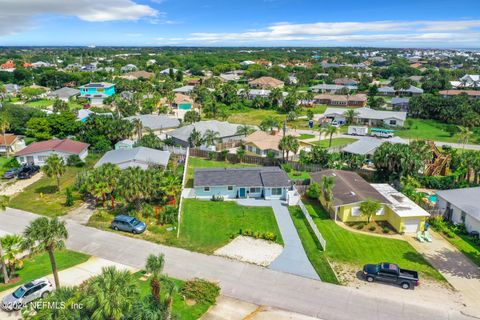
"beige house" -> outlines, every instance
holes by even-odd
[[[280,142],[283,136],[283,132],[275,132],[271,133],[262,131],[256,131],[243,139],[246,150],[249,152],[263,157],[267,157],[271,152],[276,158],[282,157],[282,152],[279,147]],[[299,140],[299,151],[306,148],[308,148],[312,145]],[[298,137],[300,136],[297,132],[288,132],[287,135]]]
[[[5,136],[4,137],[1,133],[0,136],[0,152],[2,155],[6,155],[8,150],[9,155],[12,155],[26,147],[26,144],[22,136],[18,136],[13,134],[5,134]]]
[[[276,79],[272,77],[265,76],[249,81],[249,86],[253,88],[264,89],[279,88],[283,88],[284,84],[284,82],[280,80]]]

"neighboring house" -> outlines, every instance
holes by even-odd
[[[327,84],[319,84],[311,87],[311,91],[315,93],[326,93],[335,94],[340,91],[344,88],[348,89],[349,91],[353,91],[358,89],[358,87],[354,85],[347,85]]]
[[[79,109],[77,113],[77,120],[82,122],[86,122],[91,115],[106,116],[108,116],[112,117],[113,115],[113,114],[109,112],[103,113],[94,112],[89,109]]]
[[[322,94],[314,97],[315,102],[319,104],[324,104],[334,106],[340,106],[361,107],[365,107],[367,103],[367,96],[364,94],[358,94],[350,96],[344,95]]]
[[[220,79],[221,79],[228,82],[231,81],[235,82],[239,81],[242,77],[244,73],[244,71],[242,70],[233,70],[235,71],[231,71],[223,73],[222,73],[219,75]]]
[[[439,94],[446,98],[447,97],[458,96],[456,95],[464,94],[468,95],[470,98],[475,99],[480,99],[480,90],[441,90],[443,91],[439,91]]]
[[[379,95],[388,96],[394,96],[396,94],[396,90],[393,87],[389,86],[383,86],[385,87],[378,88],[378,93]]]
[[[480,187],[474,187],[468,188],[446,190],[436,191],[437,199],[435,207],[444,217],[455,224],[464,224],[468,232],[477,231],[475,232],[480,232]]]
[[[123,73],[136,71],[138,70],[137,66],[136,66],[133,64],[128,64],[122,67],[121,68],[121,72],[125,72]]]
[[[243,66],[247,66],[255,64],[255,62],[253,61],[248,60],[240,62],[240,65]]]
[[[140,115],[127,117],[124,119],[131,121],[137,119],[141,121],[143,128],[143,133],[146,133],[148,129],[152,130],[154,134],[159,136],[167,132],[171,131],[180,126],[180,122],[178,119],[166,116],[167,115],[158,115],[149,114],[145,115]]]
[[[284,82],[280,80],[276,79],[272,77],[265,76],[249,81],[249,83],[250,87],[260,89],[262,89],[283,88],[284,84]]]
[[[154,74],[146,71],[134,71],[132,72],[128,72],[123,75],[119,76],[119,78],[127,79],[128,80],[147,79],[153,78]]]
[[[390,126],[403,126],[407,116],[407,113],[402,111],[385,111],[377,110],[366,107],[355,109],[355,122],[358,124],[372,126],[379,125],[383,123]],[[327,108],[324,114],[325,118],[337,121],[340,125],[346,123],[346,119],[345,115],[348,109],[344,108]]]
[[[374,200],[381,204],[381,208],[372,219],[376,221],[386,221],[398,232],[413,233],[423,230],[425,221],[429,217],[429,213],[417,205],[412,201],[389,185],[387,184],[370,184],[359,175],[352,171],[336,170],[326,170],[310,174],[312,182],[321,183],[323,176],[334,177],[334,184],[332,189],[333,197],[333,202],[328,206],[322,196],[320,200],[324,206],[330,213],[333,219],[345,222],[354,222],[367,221],[367,217],[362,215],[360,209],[361,203],[369,199]]]
[[[276,132],[270,133],[262,131],[256,131],[243,139],[245,147],[247,151],[263,157],[269,156],[269,152],[278,158],[282,157],[282,152],[279,147],[279,144],[283,136],[283,132]],[[311,145],[300,140],[299,141],[299,151],[305,148],[309,148]],[[293,132],[287,132],[286,135],[297,137],[300,135]],[[293,153],[291,152],[288,154],[293,155]]]
[[[8,149],[9,156],[10,155],[12,155],[26,147],[26,144],[23,138],[23,136],[19,136],[12,134],[8,134],[9,133],[5,134],[6,135],[0,134],[0,152],[2,155],[6,155]]]
[[[61,101],[68,102],[73,99],[80,94],[80,91],[76,89],[67,87],[64,87],[57,90],[53,91],[48,94],[48,97],[61,100]]]
[[[192,85],[187,85],[185,86],[173,89],[173,92],[178,93],[185,94],[189,94],[193,91],[195,87]]]
[[[178,70],[174,68],[168,68],[166,69],[165,69],[159,72],[160,74],[165,75],[169,75],[171,71],[174,75],[175,74],[180,70]]]
[[[465,75],[459,79],[459,81],[455,83],[456,85],[456,87],[467,88],[480,88],[480,75],[477,75],[467,74]]]
[[[82,161],[87,157],[89,144],[68,139],[61,140],[57,139],[37,142],[32,143],[15,154],[17,161],[21,164],[31,164],[43,166],[50,155],[56,154],[67,162],[69,157],[73,155],[78,155]]]
[[[239,125],[226,122],[222,122],[217,120],[211,120],[207,121],[200,121],[177,129],[166,133],[167,137],[172,138],[175,144],[185,147],[190,146],[188,141],[191,134],[194,129],[200,133],[202,137],[207,130],[211,130],[219,133],[219,142],[226,142],[230,141],[241,140],[243,136],[237,133]]]
[[[380,95],[388,96],[401,95],[411,95],[409,96],[423,94],[424,90],[420,88],[413,86],[408,87],[410,88],[405,89],[401,89],[395,90],[394,87],[386,86],[378,89],[379,96]]]
[[[18,84],[14,84],[8,83],[10,84],[5,84],[4,87],[6,92],[5,93],[6,96],[10,96],[15,97],[20,93],[21,86],[17,85]]]
[[[103,82],[98,83],[90,83],[79,87],[80,91],[80,95],[81,97],[89,99],[92,105],[99,105],[103,104],[103,100],[115,94],[115,84]]]
[[[185,110],[187,111],[193,109],[195,106],[194,100],[189,96],[184,94],[179,93],[175,93],[174,99],[173,103],[172,108],[177,109]],[[164,105],[168,105],[168,101],[165,97],[160,100],[160,103]]]
[[[337,85],[350,86],[354,86],[358,85],[358,81],[354,80],[356,79],[344,78],[338,78],[334,80],[334,83]]]
[[[257,97],[263,98],[267,98],[271,95],[271,90],[261,89],[251,89],[247,90],[243,89],[239,89],[237,92],[237,95],[240,96],[247,98],[247,99],[252,100]],[[282,92],[282,96],[284,99],[287,95],[288,97],[288,92]]]
[[[407,111],[409,106],[409,100],[411,100],[407,97],[395,97],[391,99],[390,104],[392,108],[398,108],[402,111]]]
[[[226,199],[249,198],[281,199],[286,200],[288,192],[291,188],[291,183],[286,173],[280,167],[259,167],[257,168],[219,168],[195,169],[194,176],[194,188],[196,197],[202,199],[210,199],[214,196],[220,196]]]
[[[353,154],[368,156],[372,156],[375,152],[383,143],[388,142],[395,144],[399,143],[402,144],[408,144],[408,142],[398,137],[396,137],[385,139],[370,137],[363,137],[352,143],[342,148],[342,152]]]
[[[148,169],[150,167],[159,167],[157,166],[167,167],[170,156],[170,152],[143,147],[136,147],[129,149],[121,149],[111,150],[105,153],[99,161],[93,166],[96,168],[106,163],[111,163],[117,165],[121,170],[131,167],[139,167],[144,170]]]
[[[135,142],[132,140],[128,139],[124,139],[116,143],[114,149],[117,150],[128,150],[133,149]]]

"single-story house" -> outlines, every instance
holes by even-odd
[[[394,96],[396,94],[396,90],[392,87],[388,86],[386,86],[378,88],[378,93],[379,95],[390,96]]]
[[[344,95],[321,94],[314,97],[315,102],[319,104],[323,104],[335,106],[342,106],[361,107],[365,107],[367,103],[367,96],[364,94],[358,94],[350,96]]]
[[[185,110],[187,111],[193,109],[195,106],[194,100],[189,96],[181,93],[175,93],[174,99],[172,107],[178,109]],[[160,103],[164,105],[168,105],[168,101],[165,97],[160,100]]]
[[[336,170],[326,170],[310,174],[312,182],[320,183],[324,176],[334,177],[334,184],[332,189],[333,197],[333,202],[328,206],[323,198],[319,199],[326,208],[327,208],[333,219],[345,222],[354,222],[367,221],[367,217],[362,215],[360,209],[361,203],[369,199],[374,200],[381,204],[381,207],[373,218],[376,221],[386,221],[398,232],[413,233],[423,230],[425,221],[429,217],[429,213],[420,207],[403,194],[399,192],[388,184],[370,184],[359,175],[352,171]]]
[[[49,156],[56,154],[66,162],[67,162],[69,157],[73,155],[78,155],[81,160],[84,160],[88,155],[88,150],[89,144],[68,139],[61,140],[59,139],[51,139],[53,140],[41,141],[32,143],[15,154],[17,161],[21,164],[32,164],[40,166],[44,165]]]
[[[338,78],[334,80],[334,83],[337,85],[358,85],[358,81],[354,79],[348,78]]]
[[[259,167],[257,168],[217,168],[195,169],[194,176],[194,189],[196,197],[202,199],[210,199],[214,196],[221,196],[225,199],[250,198],[281,199],[286,199],[288,192],[291,188],[291,183],[286,173],[280,167]]]
[[[64,87],[57,90],[53,91],[48,94],[48,97],[61,100],[61,101],[68,102],[72,99],[73,99],[81,93],[78,89],[66,87]]]
[[[251,88],[264,89],[279,88],[283,88],[284,84],[284,82],[280,80],[276,79],[272,77],[264,76],[265,77],[260,77],[260,78],[249,81],[249,85]]]
[[[136,147],[131,149],[123,149],[111,150],[105,153],[99,161],[93,166],[96,168],[106,163],[113,163],[123,170],[129,167],[139,167],[144,170],[148,169],[150,167],[154,167],[158,166],[167,167],[170,156],[170,152],[144,147]]]
[[[136,65],[132,64],[128,64],[124,66],[119,70],[124,73],[128,72],[137,71],[138,69],[138,67]]]
[[[392,108],[398,108],[402,111],[407,111],[409,106],[409,102],[410,98],[406,97],[395,97],[391,99],[390,104]]]
[[[190,146],[188,141],[191,134],[194,129],[199,132],[202,136],[207,130],[211,130],[219,133],[219,139],[222,142],[226,142],[231,141],[240,140],[244,137],[237,132],[239,125],[226,122],[222,122],[217,120],[211,120],[207,121],[201,121],[197,122],[187,125],[166,133],[167,137],[172,138],[175,144],[185,147]]]
[[[402,95],[418,95],[423,94],[424,90],[415,86],[411,85],[409,88],[405,89],[401,89],[395,90],[394,87],[386,86],[378,89],[378,93],[381,95],[387,96]]]
[[[187,85],[177,88],[173,89],[173,92],[178,93],[185,94],[189,94],[194,90],[195,86],[191,85]]]
[[[6,96],[11,96],[16,97],[20,92],[21,86],[20,86],[17,84],[16,84],[9,83],[4,85],[5,93]]]
[[[447,219],[455,224],[464,224],[468,232],[477,231],[475,232],[480,232],[480,187],[474,187],[468,188],[446,190],[436,191],[437,199],[435,206],[438,211]]]
[[[149,79],[153,77],[154,75],[153,73],[141,70],[142,71],[138,71],[128,72],[118,77],[123,79],[130,80],[145,79]]]
[[[446,98],[447,97],[458,96],[456,95],[464,94],[468,95],[470,98],[475,99],[480,99],[480,90],[441,90],[443,91],[439,91],[439,94]]]
[[[155,135],[159,136],[166,133],[166,132],[171,131],[180,126],[180,122],[178,119],[166,116],[167,115],[158,115],[149,114],[145,115],[139,115],[127,117],[124,119],[131,121],[137,119],[141,121],[143,128],[144,133],[149,129],[153,131]]]
[[[340,91],[344,88],[348,89],[350,91],[356,90],[359,88],[355,85],[347,85],[327,84],[320,84],[313,86],[310,88],[312,92],[317,93],[329,93],[334,94]]]
[[[128,150],[133,149],[135,143],[133,140],[129,139],[125,139],[116,143],[114,147],[115,150]]]
[[[26,144],[23,138],[23,136],[19,136],[14,134],[8,134],[9,133],[5,134],[6,135],[0,134],[0,154],[5,155],[6,155],[8,149],[9,156],[10,155],[12,155],[26,147]]]
[[[171,73],[175,74],[180,70],[173,68],[166,68],[168,69],[161,70],[159,73],[163,75],[169,75]]]
[[[361,155],[370,156],[374,154],[377,148],[379,148],[383,143],[388,142],[395,144],[398,143],[404,144],[408,144],[407,141],[399,137],[394,137],[386,139],[371,137],[363,137],[352,143],[342,148],[342,152]]]
[[[89,109],[79,109],[77,112],[77,120],[82,122],[86,122],[90,116],[94,115],[101,116],[108,116],[112,117],[114,115],[110,112],[100,113],[92,111]]]
[[[361,124],[370,126],[374,126],[382,123],[386,124],[390,126],[403,126],[407,116],[407,113],[403,111],[385,111],[372,109],[368,107],[363,107],[361,108],[355,109],[355,121],[357,124]],[[344,108],[327,108],[324,113],[324,117],[336,121],[340,124],[346,123],[346,117],[345,115],[348,109]]]
[[[283,136],[283,132],[276,132],[270,133],[262,131],[256,131],[243,139],[245,147],[247,151],[264,157],[268,156],[269,153],[271,153],[276,157],[282,157],[282,152],[279,148],[279,144]],[[311,145],[300,140],[299,141],[299,151],[307,147],[310,147]],[[288,135],[296,137],[300,136],[297,132],[287,132],[287,136]],[[292,155],[292,152],[289,153]]]

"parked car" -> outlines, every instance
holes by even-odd
[[[52,284],[48,279],[44,278],[39,278],[41,279],[34,280],[23,285],[18,288],[12,293],[8,295],[3,298],[1,306],[3,310],[10,311],[18,310],[27,304],[37,299],[46,297],[54,290],[54,286]]]
[[[3,175],[2,178],[5,179],[12,179],[16,177],[21,169],[19,168],[11,168],[7,170],[6,170]]]
[[[397,264],[389,263],[382,263],[378,264],[368,264],[363,267],[363,271],[365,278],[368,282],[379,281],[397,284],[401,286],[404,289],[409,289],[419,285],[419,281],[418,272],[413,270],[401,269]]]
[[[30,178],[39,172],[40,168],[39,166],[33,165],[26,165],[22,167],[18,173],[18,179],[26,179]]]
[[[143,222],[133,217],[126,215],[119,215],[114,218],[114,219],[111,224],[111,228],[115,230],[117,230],[129,232],[136,234],[138,234],[143,233],[146,229],[146,224]]]

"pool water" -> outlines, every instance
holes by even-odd
[[[184,110],[188,110],[192,109],[192,105],[190,104],[181,104],[177,107],[180,107],[178,108]]]
[[[433,203],[436,203],[437,201],[437,195],[430,195],[428,198],[429,201]]]

